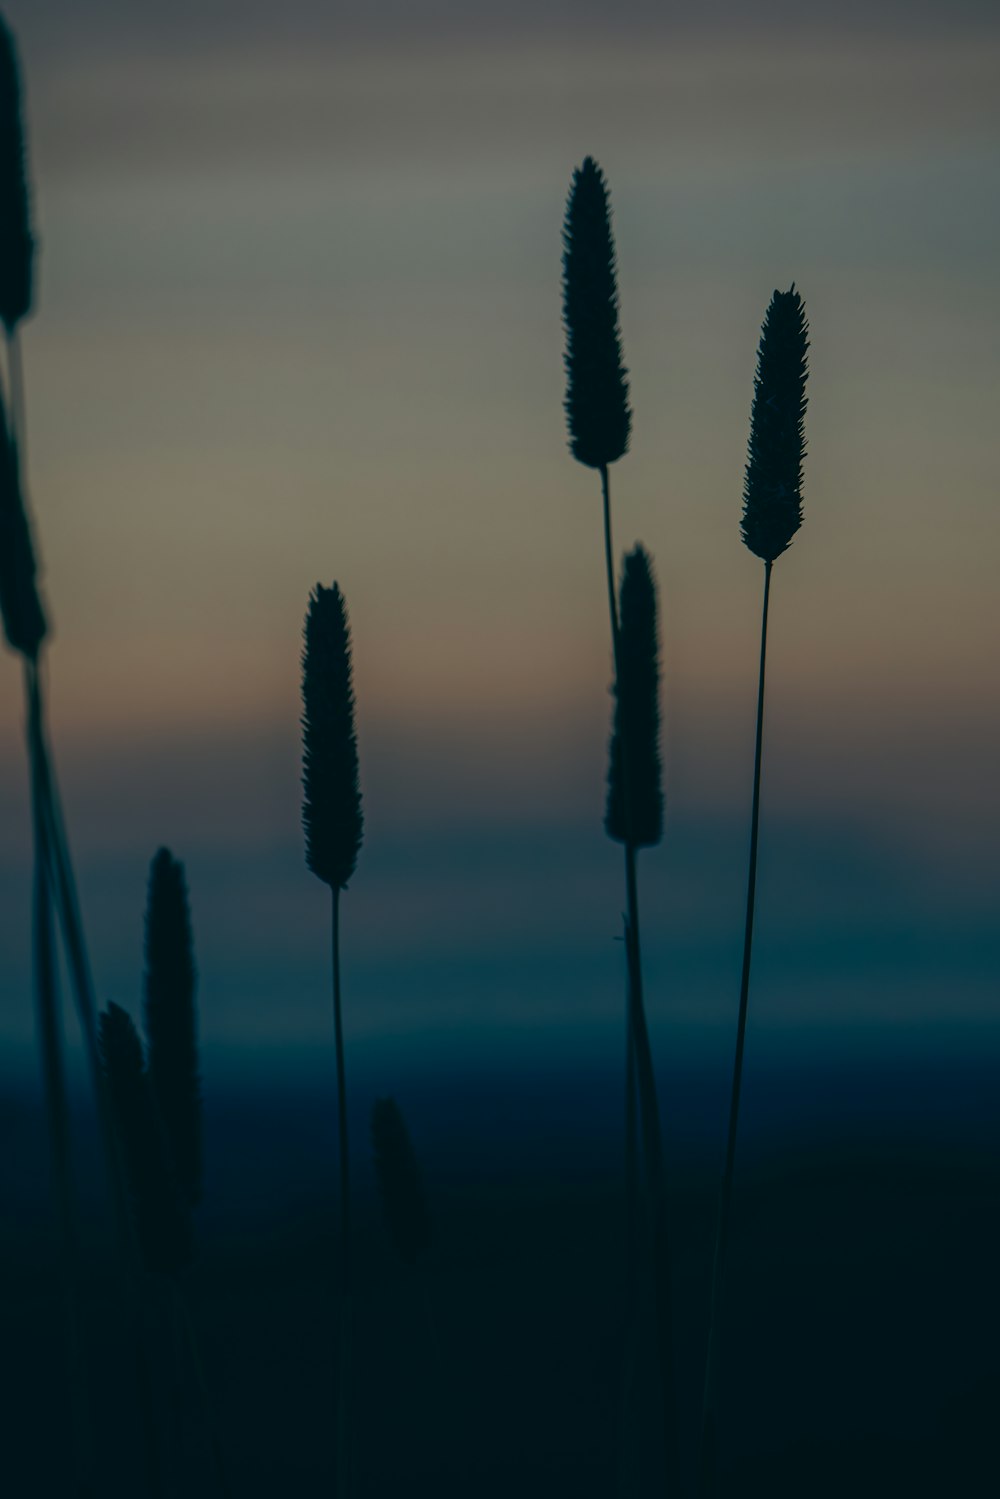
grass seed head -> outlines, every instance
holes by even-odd
[[[31,222],[20,70],[14,38],[4,19],[0,16],[0,319],[9,333],[30,312],[33,298],[33,269],[35,245]]]
[[[563,229],[563,319],[566,336],[565,368],[568,386],[564,403],[573,457],[588,466],[602,469],[627,451],[631,424],[626,374],[622,361],[615,251],[607,186],[601,168],[589,155],[573,174]]]
[[[775,291],[766,312],[758,348],[747,462],[743,491],[742,538],[752,552],[766,562],[773,562],[788,546],[802,522],[802,471],[805,448],[804,427],[806,396],[808,330],[803,301],[793,285],[786,293]]]
[[[307,866],[332,889],[345,888],[354,871],[363,833],[349,624],[345,600],[336,582],[329,589],[318,584],[312,594],[305,620],[302,662],[303,814]]]
[[[660,677],[656,588],[650,557],[640,544],[625,556],[620,591],[618,678],[614,688],[615,706],[609,760],[605,829],[611,838],[637,847],[655,845],[662,838],[663,806],[659,744],[659,683]]]

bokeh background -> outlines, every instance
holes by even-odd
[[[642,539],[654,555],[661,592],[667,839],[642,861],[649,1014],[675,1149],[696,1135],[717,1161],[738,988],[762,569],[738,539],[741,486],[757,333],[771,291],[795,282],[806,299],[812,337],[804,527],[774,575],[757,939],[747,1062],[747,1137],[788,1138],[819,1110],[838,1139],[879,1119],[916,1144],[982,1136],[999,1064],[997,504],[1000,20],[989,4],[699,4],[367,4],[8,0],[25,67],[39,252],[37,315],[26,329],[31,491],[54,635],[48,671],[57,754],[101,996],[138,1008],[146,867],[160,843],[186,862],[196,925],[207,1093],[239,1077],[263,1091],[329,1075],[327,892],[305,871],[299,827],[299,650],[309,588],[338,579],[352,610],[366,840],[344,909],[347,1042],[362,1096],[487,1075],[505,1099],[542,1074],[570,1088],[553,1130],[591,1141],[594,1118],[573,1077],[617,1079],[623,1043],[620,855],[601,833],[610,668],[596,476],[570,460],[561,409],[560,228],[572,166],[592,152],[611,182],[634,420],[632,450],[612,471],[617,546]],[[30,845],[19,671],[0,660],[0,1067],[8,1093],[34,1088],[29,958]]]

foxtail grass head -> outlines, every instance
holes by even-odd
[[[202,1108],[198,1064],[195,997],[196,979],[191,922],[184,868],[164,847],[155,856],[150,867],[145,925],[144,1021],[149,1051],[149,1078],[169,1149],[178,1191],[192,1207],[201,1200],[203,1155],[202,1138]]]
[[[9,334],[31,310],[33,293],[34,238],[31,230],[30,209],[20,71],[14,38],[4,19],[0,16],[0,319]]]
[[[802,468],[805,449],[804,418],[807,401],[805,390],[807,374],[808,327],[802,300],[794,285],[786,293],[775,291],[766,312],[758,348],[747,462],[743,493],[742,537],[749,550],[769,564],[785,551],[802,522]]]
[[[614,721],[610,747],[605,828],[611,839],[637,847],[654,845],[662,839],[663,803],[659,746],[659,656],[656,589],[649,555],[640,544],[625,556],[620,591],[620,619]]]
[[[377,1179],[387,1228],[395,1248],[406,1263],[415,1264],[430,1241],[430,1224],[419,1166],[405,1122],[396,1102],[391,1098],[383,1098],[374,1103],[371,1119],[371,1133]]]
[[[631,424],[626,373],[622,362],[615,251],[607,186],[601,169],[589,155],[573,174],[563,230],[563,318],[566,335],[565,367],[568,387],[564,403],[573,457],[589,467],[604,468],[627,451]]]
[[[38,590],[36,562],[21,484],[19,458],[16,441],[8,425],[6,412],[0,396],[0,612],[5,636],[10,647],[30,660],[36,658],[47,631],[46,621]]]
[[[147,1271],[173,1275],[189,1263],[194,1253],[190,1215],[178,1192],[144,1062],[140,1039],[128,1013],[112,1002],[99,1020],[99,1046],[103,1075],[124,1160],[141,1256]]]
[[[359,779],[349,623],[345,601],[336,582],[330,589],[318,584],[312,594],[305,620],[302,663],[303,731],[303,824],[308,868],[333,889],[345,888],[354,871],[362,840],[363,824]]]

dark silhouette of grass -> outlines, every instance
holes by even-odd
[[[102,1065],[122,1146],[141,1255],[148,1272],[170,1276],[189,1266],[194,1252],[190,1213],[182,1197],[171,1163],[165,1134],[146,1068],[141,1041],[127,1012],[113,1002],[101,1016],[99,1031]]]
[[[35,240],[31,224],[26,145],[18,61],[10,29],[0,17],[0,315],[6,334],[9,427],[5,408],[0,415],[0,611],[8,644],[23,656],[36,863],[36,929],[45,935],[36,948],[36,970],[45,964],[54,974],[54,956],[45,956],[53,938],[50,916],[54,911],[62,931],[71,985],[100,1123],[103,1148],[111,1185],[122,1270],[121,1285],[132,1315],[135,1382],[146,1446],[146,1484],[153,1499],[161,1495],[148,1367],[143,1344],[135,1258],[123,1172],[101,1069],[97,1029],[97,1007],[70,855],[46,727],[42,650],[48,633],[37,584],[37,569],[25,504],[26,432],[24,385],[19,336],[20,323],[33,309]],[[52,1048],[61,1046],[55,985],[39,971],[35,985],[49,1012],[44,1025],[45,1074],[51,1086],[59,1086]],[[69,1171],[69,1157],[53,1134],[57,1176]],[[58,1132],[61,1104],[52,1097],[49,1109],[50,1124]],[[57,1190],[68,1202],[66,1181]]]
[[[102,1064],[125,1161],[139,1245],[146,1272],[163,1279],[169,1291],[175,1427],[180,1430],[185,1387],[184,1354],[210,1448],[218,1488],[223,1497],[232,1493],[184,1278],[194,1258],[193,1207],[202,1199],[202,1108],[198,1068],[193,937],[183,865],[162,847],[151,862],[146,915],[145,1024],[149,1065],[129,1014],[113,1003],[99,1019]]]
[[[163,847],[152,860],[149,879],[145,933],[145,1028],[148,1040],[150,1081],[165,1131],[178,1190],[192,1207],[198,1204],[202,1191],[202,1110],[198,1072],[195,997],[196,975],[188,898],[183,866]]]
[[[649,724],[649,693],[634,690],[644,678],[649,686],[648,633],[632,624],[631,661],[623,662],[622,629],[615,592],[609,466],[626,452],[632,426],[618,320],[616,261],[608,191],[602,171],[591,156],[573,174],[563,233],[563,308],[566,337],[566,411],[573,457],[600,472],[607,589],[618,709],[612,744],[606,829],[625,843],[626,901],[627,1010],[625,1087],[626,1195],[629,1325],[636,1315],[636,1283],[639,1248],[639,1167],[638,1126],[642,1128],[647,1169],[658,1183],[653,1192],[655,1282],[658,1296],[658,1342],[664,1398],[664,1439],[668,1474],[677,1471],[676,1420],[674,1408],[662,1150],[653,1072],[645,1023],[634,840],[620,836],[630,829],[641,843],[661,815],[655,696],[655,602],[653,606],[653,721]],[[629,606],[641,609],[642,588],[632,577],[628,577]],[[633,576],[649,564],[633,553]],[[632,774],[639,777],[633,811]],[[633,732],[637,741],[634,752],[628,742]],[[626,1391],[631,1376],[626,1366]]]
[[[21,484],[21,467],[16,436],[9,426],[6,406],[0,396],[0,609],[5,637],[11,650],[21,655],[27,663],[36,663],[46,634],[46,620],[38,588],[36,559]]]
[[[22,118],[21,75],[14,38],[4,19],[0,15],[0,203],[4,206],[0,220],[0,318],[9,337],[31,310],[33,294],[34,237],[31,226],[25,135]]]
[[[340,895],[354,871],[363,833],[349,624],[345,600],[336,582],[330,589],[318,584],[311,595],[305,621],[302,663],[303,813],[307,865],[331,890],[333,1004],[337,1078],[341,1227],[340,1269],[341,1313],[339,1341],[336,1454],[339,1494],[348,1496],[352,1484],[348,1410],[351,1354],[352,1284],[349,1149],[340,962]]]
[[[637,855],[639,848],[656,845],[662,837],[663,807],[659,745],[659,655],[655,582],[648,553],[639,544],[625,557],[619,600],[619,646],[613,729],[610,746],[605,828],[610,837],[624,845],[626,888],[625,942],[627,966],[629,1026],[636,1069],[638,1111],[650,1217],[657,1342],[663,1397],[664,1449],[669,1481],[676,1481],[678,1446],[673,1367],[673,1324],[666,1181],[659,1105],[645,1010],[638,894]]]
[[[803,303],[793,284],[787,293],[775,291],[765,315],[758,349],[741,527],[744,544],[765,562],[757,704],[748,880],[739,1008],[725,1160],[713,1261],[702,1413],[700,1495],[708,1499],[715,1485],[715,1396],[721,1328],[722,1304],[730,1231],[732,1196],[751,967],[758,847],[768,609],[773,562],[789,545],[802,520],[801,496],[807,368],[808,330]]]
[[[605,829],[610,838],[634,848],[653,846],[661,841],[663,829],[663,801],[659,747],[659,658],[656,593],[650,557],[640,544],[625,556],[620,587],[620,632],[619,669],[614,689],[615,705],[613,732],[610,746]]]
[[[65,1339],[69,1366],[70,1420],[78,1493],[93,1493],[93,1444],[79,1293],[80,1270],[60,1018],[53,914],[64,907],[60,871],[65,869],[65,853],[46,742],[41,654],[48,628],[38,589],[37,568],[24,494],[25,416],[18,326],[32,309],[34,240],[31,224],[19,63],[11,31],[0,17],[0,315],[6,335],[8,416],[6,402],[0,397],[0,613],[8,646],[23,657],[34,848],[34,973],[55,1196],[61,1235]],[[105,1133],[105,1145],[113,1178],[117,1165],[110,1123],[102,1100],[93,1016],[81,1003],[81,1018]],[[123,1196],[120,1192],[122,1244],[128,1255]],[[140,1375],[137,1387],[148,1389]]]
[[[37,1019],[47,1117],[53,1189],[61,1240],[59,1261],[62,1284],[64,1337],[67,1357],[70,1435],[77,1492],[82,1497],[95,1494],[93,1429],[90,1399],[90,1380],[83,1329],[78,1212],[73,1176],[71,1136],[58,991],[57,962],[42,789],[35,771],[37,761],[33,748],[38,732],[37,716],[39,704],[36,664],[28,661],[25,668],[29,711],[29,763],[32,768],[32,819],[34,842],[33,918],[33,962]]]

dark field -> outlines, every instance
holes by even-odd
[[[993,1059],[944,1054],[896,1061],[776,1063],[749,1081],[725,1337],[722,1424],[723,1493],[735,1495],[995,1494],[1000,1220],[1000,1107]],[[397,1262],[383,1230],[369,1159],[366,1114],[378,1089],[357,1069],[353,1147],[357,1168],[356,1457],[359,1495],[593,1495],[657,1493],[658,1449],[654,1396],[639,1396],[629,1418],[629,1462],[618,1491],[622,1260],[617,1067],[564,1071],[496,1066],[443,1075],[399,1065],[397,1093],[421,1156],[436,1232],[423,1275]],[[243,1496],[332,1493],[334,1274],[333,1114],[314,1059],[300,1068],[206,1069],[208,1180],[191,1291],[235,1490]],[[70,1495],[60,1317],[42,1121],[32,1100],[8,1083],[2,1116],[5,1163],[3,1266],[4,1462],[10,1495]],[[686,1453],[693,1464],[718,1151],[711,1131],[721,1075],[704,1070],[663,1078],[671,1152],[678,1375]],[[140,1492],[133,1394],[106,1245],[107,1216],[99,1191],[87,1198],[87,1327],[98,1354],[91,1385],[107,1496]],[[198,1418],[182,1408],[167,1440],[173,1494],[213,1493]],[[163,1295],[150,1282],[148,1316],[155,1336],[167,1333]],[[95,1147],[82,1115],[80,1153],[93,1181]],[[642,1350],[640,1389],[652,1390],[652,1342]]]

